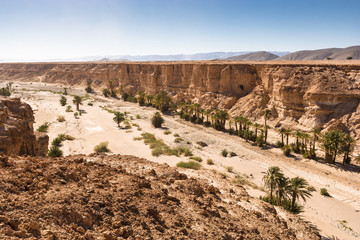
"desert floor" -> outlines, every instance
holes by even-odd
[[[360,239],[360,178],[359,167],[353,166],[345,169],[339,165],[329,165],[311,160],[304,159],[300,156],[284,157],[280,149],[274,148],[265,150],[246,142],[239,137],[187,122],[176,116],[164,116],[165,120],[164,128],[160,129],[152,128],[150,118],[157,110],[149,107],[141,107],[134,103],[125,102],[121,100],[101,97],[100,93],[90,95],[80,107],[83,113],[76,119],[73,112],[65,112],[66,106],[61,106],[59,102],[60,96],[56,91],[63,91],[63,87],[49,84],[35,83],[14,83],[16,92],[13,97],[19,97],[33,108],[35,116],[35,129],[44,122],[50,122],[48,133],[51,142],[61,132],[75,137],[74,141],[65,141],[61,148],[65,155],[80,153],[88,154],[93,152],[94,145],[107,140],[112,153],[133,155],[147,159],[155,162],[164,163],[174,166],[180,161],[188,160],[188,157],[164,156],[154,157],[151,153],[151,149],[141,141],[135,141],[133,137],[139,137],[144,132],[154,133],[157,138],[162,139],[168,146],[177,146],[181,145],[190,148],[195,156],[201,156],[203,168],[214,169],[227,174],[229,178],[239,174],[247,175],[250,181],[256,184],[257,188],[246,186],[247,191],[255,198],[266,194],[261,190],[263,185],[262,179],[265,172],[269,166],[279,166],[287,177],[299,176],[306,179],[317,191],[304,204],[304,212],[300,214],[304,219],[320,230],[321,234],[330,239]],[[127,117],[132,126],[132,129],[118,128],[113,119],[113,114],[100,107],[128,113]],[[67,105],[71,105],[73,110],[77,109],[72,102],[72,94],[85,95],[83,88],[71,88],[67,97]],[[223,148],[230,152],[234,152],[238,155],[234,157],[224,157],[220,154]],[[327,198],[320,195],[320,188],[326,188],[333,197]],[[279,139],[279,135],[273,131],[270,135],[270,142],[274,142]],[[175,133],[185,140],[180,143],[175,143]],[[61,123],[56,120],[59,115],[63,115],[67,121]],[[216,164],[211,166],[206,164],[206,159],[213,159]],[[200,141],[207,143],[207,147],[201,147],[196,143]],[[234,168],[232,173],[227,172],[228,165]],[[168,135],[164,134],[165,131],[171,131]],[[93,106],[88,106],[89,102],[93,102]],[[140,115],[140,119],[136,119],[136,115]]]

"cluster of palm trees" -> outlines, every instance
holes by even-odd
[[[311,192],[308,190],[309,186],[308,182],[304,179],[299,177],[295,177],[290,179],[284,176],[280,168],[276,166],[271,166],[273,167],[269,167],[263,178],[264,183],[265,187],[268,191],[269,195],[262,199],[272,204],[282,206],[292,212],[297,212],[300,210],[298,205],[295,202],[301,198],[306,202],[306,198],[312,196]]]

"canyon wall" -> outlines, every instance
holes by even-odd
[[[49,137],[44,133],[34,132],[33,126],[34,120],[33,111],[29,105],[21,102],[19,98],[12,98],[0,97],[0,154],[2,153],[6,155],[14,156],[21,155],[44,156],[47,154]]]
[[[135,94],[139,90],[152,94],[165,90],[171,93],[176,101],[194,101],[198,102],[207,108],[217,108],[228,109],[232,116],[240,114],[262,123],[262,112],[266,107],[272,110],[272,125],[277,126],[296,126],[308,130],[315,127],[340,128],[351,133],[355,136],[360,136],[360,64],[312,63],[291,63],[287,62],[261,63],[243,63],[207,62],[153,62],[131,63],[14,63],[0,64],[0,81],[31,81],[61,84],[75,86],[85,86],[87,80],[93,80],[93,87],[100,90],[106,86],[110,79],[116,87],[123,85],[124,91]]]

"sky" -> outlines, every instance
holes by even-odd
[[[291,51],[360,45],[360,0],[0,0],[0,59],[36,60],[67,59],[88,56],[168,54],[186,54],[212,52],[264,51]]]

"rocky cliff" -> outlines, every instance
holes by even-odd
[[[7,155],[22,155],[45,156],[48,150],[48,143],[49,139],[47,135],[43,133],[34,132],[33,128],[34,118],[32,109],[28,104],[20,102],[21,99],[0,97],[0,153]]]
[[[297,126],[307,129],[315,127],[340,127],[356,136],[360,135],[359,105],[360,99],[360,62],[345,63],[341,62],[290,62],[255,63],[247,62],[241,63],[217,62],[154,62],[132,63],[26,63],[0,64],[0,81],[38,81],[50,83],[60,83],[66,85],[85,85],[87,79],[93,80],[93,86],[100,89],[106,86],[107,82],[111,79],[115,86],[123,85],[125,91],[135,93],[139,90],[154,94],[162,89],[171,92],[177,101],[196,101],[209,108],[221,108],[228,109],[233,116],[241,114],[259,122],[264,108],[271,108],[273,115],[272,123],[277,126],[286,125]]]

